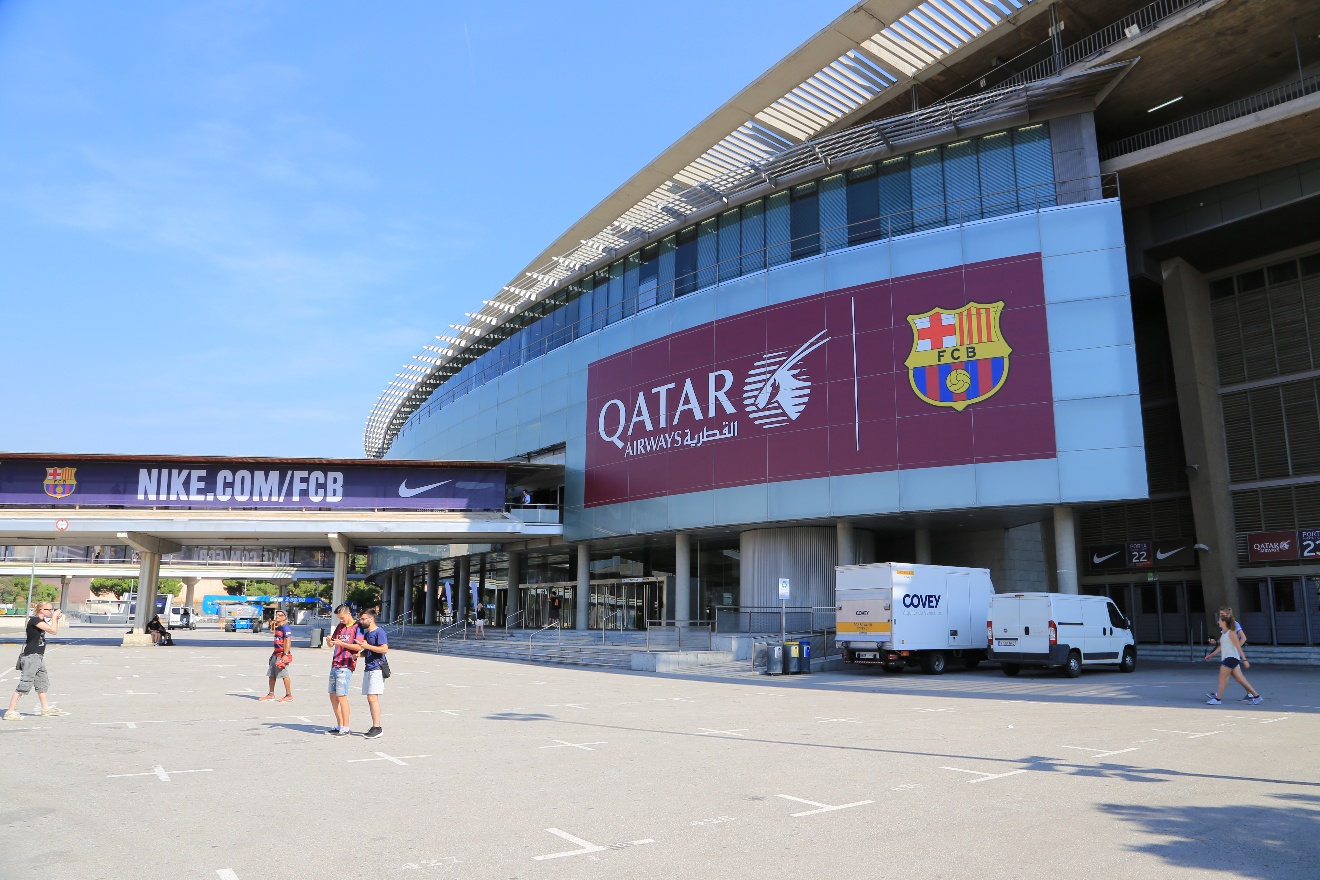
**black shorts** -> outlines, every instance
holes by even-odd
[[[1223,658],[1221,664],[1222,666],[1231,670],[1237,668],[1240,664],[1239,658],[1233,657]]]

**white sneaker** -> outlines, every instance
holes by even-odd
[[[3,720],[8,721],[19,721],[23,719],[19,712],[10,710],[5,712],[3,716]]]
[[[56,707],[49,707],[41,712],[42,717],[55,717],[68,715],[70,713]]]

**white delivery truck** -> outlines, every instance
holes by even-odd
[[[1136,669],[1136,651],[1131,625],[1110,599],[1104,597],[1041,592],[999,594],[994,596],[990,604],[986,635],[991,658],[998,662],[1006,675],[1016,676],[1023,667],[1058,667],[1069,677],[1080,676],[1083,665],[1117,665],[1120,671],[1130,673]]]
[[[919,664],[926,674],[942,674],[951,659],[958,659],[970,670],[986,658],[982,630],[994,591],[988,570],[982,569],[891,562],[836,567],[836,644],[842,649],[845,663],[880,665],[888,672],[900,672],[908,665]]]

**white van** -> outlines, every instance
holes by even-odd
[[[959,660],[966,669],[974,669],[986,656],[980,633],[981,619],[986,617],[994,589],[987,569],[890,562],[836,567],[836,644],[843,650],[845,664],[880,665],[886,672],[897,673],[910,665],[920,665],[925,674],[941,675],[950,661]]]
[[[991,659],[998,662],[1006,675],[1016,676],[1023,667],[1059,667],[1070,679],[1079,676],[1084,665],[1117,665],[1121,672],[1130,673],[1136,669],[1136,649],[1130,623],[1107,597],[1038,592],[997,594],[991,599],[987,624],[987,646]]]

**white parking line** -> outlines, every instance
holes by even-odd
[[[1090,757],[1099,759],[1113,755],[1126,753],[1139,750],[1135,747],[1124,749],[1107,751],[1105,750],[1065,745],[1061,745],[1060,748],[1064,748],[1078,750],[1082,750],[1097,753],[1089,756]]]
[[[1175,734],[1183,735],[1190,739],[1198,738],[1220,734],[1225,731],[1219,730],[1199,733],[1168,729],[1151,729],[1156,732],[1165,732]]]
[[[742,729],[722,730],[699,727],[698,730],[703,732],[699,735],[721,735],[735,737],[742,737],[744,732],[750,730],[746,728]]]
[[[448,709],[444,710],[418,710],[419,713],[424,714],[445,714],[451,716],[458,717],[460,712],[468,710],[451,710]]]
[[[218,880],[240,880],[233,870],[227,868],[225,869],[217,869],[216,873]]]
[[[778,797],[818,808],[817,809],[790,814],[794,818],[808,816],[866,805],[874,803],[873,799],[869,800],[842,805],[833,806],[779,793]]]
[[[950,712],[955,711],[951,708],[932,708],[916,707],[914,711],[931,713],[936,712]]]
[[[555,828],[547,828],[546,831],[577,845],[578,849],[542,855],[533,857],[534,860],[545,860],[601,852],[611,849],[620,849],[629,847],[655,843],[654,839],[644,839],[606,846],[599,846]]]
[[[566,747],[571,747],[589,751],[596,751],[590,746],[608,743],[605,741],[601,741],[579,744],[572,743],[560,740],[554,740],[555,745],[549,745],[537,747],[541,749],[546,749]]]
[[[154,776],[163,782],[171,782],[171,774],[177,775],[187,773],[192,773],[213,772],[213,769],[186,770],[180,771],[167,771],[160,765],[156,765],[149,771],[144,773],[122,774],[117,774],[109,775],[105,778],[123,778],[143,776]]]
[[[817,717],[818,723],[832,723],[834,722],[845,723],[861,724],[865,722],[858,719],[852,718],[837,718]]]
[[[153,721],[141,721],[131,722],[127,721],[107,722],[92,722],[91,724],[95,726],[106,726],[122,724],[127,729],[137,729],[139,724],[166,723],[169,722],[158,720]]]
[[[381,760],[391,762],[401,766],[408,766],[404,759],[416,759],[433,757],[430,755],[419,755],[395,757],[382,752],[374,752],[379,757],[362,759],[350,759],[348,763],[377,761]]]
[[[969,780],[969,784],[975,784],[996,779],[1000,779],[1027,772],[1024,768],[1000,774],[992,774],[960,768],[956,768],[944,766],[941,769],[976,775],[983,778],[973,780]]]
[[[146,695],[160,695],[155,692],[137,692],[130,690],[122,694],[104,693],[101,695],[110,696],[116,696],[125,695],[129,696]]]

